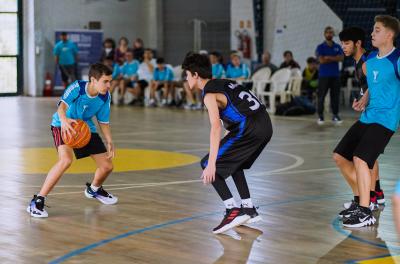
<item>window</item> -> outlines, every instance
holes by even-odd
[[[0,34],[0,95],[9,94],[18,94],[20,91],[20,81],[19,81],[21,73],[18,71],[21,60],[20,19],[20,0],[0,0],[0,23],[1,27]]]

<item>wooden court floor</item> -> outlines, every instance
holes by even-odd
[[[360,229],[343,229],[336,216],[345,201],[351,199],[351,191],[346,185],[331,159],[331,152],[338,140],[357,117],[349,109],[343,116],[346,122],[338,128],[329,123],[322,127],[316,126],[315,117],[289,118],[273,117],[274,134],[271,142],[247,175],[253,200],[258,206],[264,222],[247,227],[239,227],[223,235],[212,235],[211,230],[222,219],[224,208],[212,187],[203,185],[199,179],[201,172],[198,161],[208,150],[208,121],[206,112],[156,108],[112,107],[112,131],[117,150],[115,161],[115,170],[106,183],[105,188],[120,198],[116,206],[106,206],[83,196],[84,183],[91,180],[93,166],[90,160],[78,163],[64,176],[47,201],[50,218],[33,220],[25,211],[32,194],[38,191],[55,156],[49,125],[52,113],[56,110],[56,99],[16,97],[12,98],[0,98],[0,115],[2,127],[0,134],[0,178],[2,185],[0,239],[0,263],[238,263],[393,263],[400,262],[400,246],[393,224],[390,198],[400,171],[399,158],[400,146],[398,133],[393,138],[384,155],[380,157],[382,185],[387,197],[386,206],[377,213],[379,224],[373,227]]]

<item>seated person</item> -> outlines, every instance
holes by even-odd
[[[303,75],[302,89],[301,87],[302,93],[306,94],[307,98],[311,101],[313,100],[313,93],[317,91],[318,83],[318,66],[317,61],[314,57],[309,57],[307,60],[307,65],[303,72],[302,77]]]
[[[296,68],[300,69],[300,67],[298,63],[293,59],[293,54],[292,52],[288,50],[283,53],[284,60],[280,66],[280,69],[284,68],[288,68],[291,69]]]
[[[245,80],[249,78],[250,76],[250,72],[249,67],[245,64],[241,62],[240,54],[236,53],[232,53],[230,57],[232,63],[228,65],[226,72],[226,78],[238,81],[239,80]]]
[[[172,105],[175,103],[174,98],[175,95],[172,83],[174,79],[174,75],[172,69],[166,66],[163,58],[158,58],[156,62],[157,66],[154,71],[153,77],[153,81],[151,82],[150,99],[150,106],[157,106],[155,94],[156,94],[156,91],[162,88],[164,89],[163,93],[163,97],[161,103],[162,106],[167,105]],[[172,99],[168,100],[170,93],[172,98]]]
[[[135,84],[137,80],[137,74],[139,66],[139,62],[138,61],[134,59],[133,52],[130,50],[128,50],[125,55],[126,57],[126,61],[123,65],[121,69],[122,77],[121,81],[119,83],[119,104],[123,103],[123,100],[127,87],[134,87]]]
[[[156,61],[153,57],[154,55],[152,50],[150,49],[145,49],[144,53],[143,54],[143,62],[139,64],[138,75],[138,81],[133,88],[128,88],[128,92],[132,93],[137,99],[132,102],[132,104],[135,104],[138,100],[142,105],[143,103],[143,99],[144,89],[148,86],[149,86],[152,80],[153,80],[154,70],[156,67]]]
[[[276,71],[278,70],[278,67],[272,63],[271,62],[271,54],[267,51],[265,51],[262,56],[262,64],[257,67],[252,74],[252,76],[259,70],[265,68],[270,68],[271,72],[271,75]]]
[[[212,64],[212,78],[215,79],[220,79],[225,77],[225,71],[221,63],[220,62],[221,55],[217,52],[211,52],[209,56],[211,64]]]

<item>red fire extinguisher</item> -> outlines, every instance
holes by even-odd
[[[48,71],[45,76],[45,81],[44,85],[43,96],[52,96],[53,94],[53,83],[51,75]]]
[[[250,59],[251,57],[251,39],[248,33],[246,32],[244,32],[244,33],[241,40],[242,40],[242,45],[243,51],[242,49],[243,55],[243,57],[246,58]]]

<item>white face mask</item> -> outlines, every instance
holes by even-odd
[[[105,51],[107,54],[111,52],[112,50],[112,48],[105,48]]]

